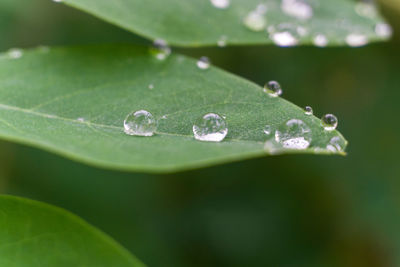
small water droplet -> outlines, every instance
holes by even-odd
[[[338,124],[338,120],[337,117],[332,114],[325,114],[321,119],[321,123],[325,130],[330,131],[332,131],[336,129]]]
[[[268,32],[270,33],[270,37],[275,44],[281,47],[288,47],[295,46],[297,45],[299,41],[300,35],[298,31],[299,27],[293,24],[289,23],[281,23],[283,24],[279,24],[276,28],[274,27],[268,28]]]
[[[287,15],[298,19],[305,20],[312,18],[313,14],[313,9],[310,4],[306,3],[308,2],[304,0],[282,0],[281,7],[282,11]]]
[[[14,59],[18,59],[22,57],[23,55],[23,51],[21,49],[15,48],[11,48],[13,49],[8,50],[7,55],[8,53],[9,58]]]
[[[360,1],[355,4],[355,10],[358,15],[361,16],[369,18],[373,18],[377,17],[378,12],[376,7],[374,3],[370,2],[366,2]]]
[[[154,89],[154,85],[153,84],[149,84],[148,87],[150,90]]]
[[[157,123],[155,119],[151,113],[145,110],[138,110],[140,111],[133,112],[127,115],[126,119],[124,121],[124,129],[125,133],[129,135],[142,136],[152,136],[156,130],[157,128]]]
[[[230,0],[210,0],[210,1],[215,8],[221,9],[225,9],[229,7],[230,5]]]
[[[196,121],[196,122],[193,126],[193,131],[195,139],[202,141],[219,142],[224,139],[228,132],[227,124],[225,120],[219,115],[214,113],[208,113]]]
[[[258,4],[256,8],[256,12],[260,14],[266,14],[268,10],[268,8],[266,4],[261,3],[259,4]]]
[[[315,36],[313,40],[314,45],[320,47],[326,47],[329,41],[328,40],[326,36],[322,34],[319,34]]]
[[[269,81],[269,82],[265,84],[264,88],[264,92],[268,94],[269,96],[273,97],[277,97],[283,94],[281,93],[283,92],[281,86],[278,82],[274,81]]]
[[[83,122],[86,120],[84,118],[80,117],[76,119],[78,120],[76,121]]]
[[[218,47],[225,47],[227,44],[227,36],[223,35],[222,35],[217,42]]]
[[[171,53],[171,49],[164,40],[158,39],[156,40],[155,40],[151,48],[150,49],[150,53],[154,55],[158,60],[165,60]]]
[[[308,106],[307,106],[303,109],[305,110],[305,114],[308,115],[313,115],[313,111],[312,107]]]
[[[160,118],[163,119],[167,119],[167,115],[164,115]]]
[[[281,143],[284,148],[293,149],[305,149],[309,147],[312,139],[311,129],[301,120],[297,119],[291,119],[285,123],[281,126],[279,128],[275,133],[275,138],[276,142]]]
[[[264,129],[264,133],[268,136],[272,134],[272,127],[269,125],[265,125]]]
[[[203,56],[203,57],[200,58],[197,62],[197,67],[204,70],[209,68],[210,66],[210,61],[208,57]]]
[[[345,141],[344,139],[339,137],[340,136],[336,136],[331,138],[326,148],[328,150],[332,152],[343,152],[346,145]]]
[[[244,18],[243,22],[244,24],[249,30],[257,32],[265,29],[267,21],[264,15],[256,11],[252,11]]]
[[[362,34],[356,33],[351,33],[353,34],[349,34],[346,38],[346,42],[349,46],[354,47],[360,47],[365,45],[369,43],[368,42],[367,36],[366,36]]]
[[[54,2],[59,3],[63,2],[63,0],[51,0]]]
[[[270,154],[273,155],[279,154],[279,153],[283,147],[273,139],[270,139],[266,141],[264,145],[264,150]]]
[[[387,38],[391,37],[393,33],[393,29],[392,28],[389,24],[385,23],[377,23],[375,27],[375,33],[380,37]]]

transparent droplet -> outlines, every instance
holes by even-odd
[[[225,9],[229,7],[230,5],[230,0],[210,0],[210,1],[215,8],[221,9]]]
[[[77,121],[81,122],[85,122],[85,119],[83,117],[79,117],[78,119],[77,117]]]
[[[305,20],[312,18],[313,14],[313,9],[309,3],[308,4],[306,0],[282,0],[281,7],[282,11],[287,15],[298,19]]]
[[[171,49],[164,40],[158,39],[154,41],[153,45],[150,49],[151,54],[152,54],[159,60],[165,60],[171,53]]]
[[[153,84],[149,84],[148,87],[150,90],[154,89],[154,85]]]
[[[244,24],[249,30],[257,32],[259,31],[263,31],[265,29],[267,21],[264,15],[256,11],[252,11],[244,18],[243,22]]]
[[[326,148],[328,150],[332,152],[343,152],[346,145],[346,143],[344,139],[338,136],[336,136],[331,138]]]
[[[301,36],[300,35],[298,31],[298,26],[295,25],[290,23],[282,23],[275,27],[268,28],[269,34],[270,32],[270,37],[274,43],[278,46],[283,47],[287,47],[296,46],[298,43]]]
[[[219,115],[214,113],[209,113],[204,115],[204,116],[197,120],[193,126],[193,131],[195,139],[202,141],[219,142],[223,140],[228,132],[227,124],[223,118]]]
[[[208,57],[203,56],[203,57],[200,58],[197,62],[197,67],[201,69],[208,69],[210,66],[210,61]]]
[[[325,114],[321,119],[322,126],[323,126],[325,130],[330,131],[337,129],[338,121],[337,117],[332,114]]]
[[[51,0],[54,2],[59,3],[63,2],[63,0]]]
[[[276,142],[281,143],[284,148],[293,149],[305,149],[309,147],[312,139],[312,135],[311,130],[302,120],[296,119],[291,119],[285,123],[281,126],[279,128],[275,133],[275,138]]]
[[[277,97],[283,94],[281,93],[283,92],[281,86],[278,82],[274,81],[269,81],[269,82],[265,84],[264,88],[264,92],[268,94],[269,96],[273,97]]]
[[[217,40],[217,45],[220,47],[225,47],[227,44],[227,36],[223,35],[221,36],[220,37],[218,41]]]
[[[272,134],[272,127],[270,125],[266,125],[264,128],[264,133],[268,136]]]
[[[355,4],[355,10],[358,15],[361,16],[369,18],[373,18],[377,17],[378,12],[376,6],[371,2],[366,2],[360,1]]]
[[[264,145],[264,150],[270,154],[273,155],[280,154],[278,153],[282,151],[282,147],[281,144],[277,143],[272,137],[271,139],[267,140]]]
[[[305,110],[305,114],[308,115],[313,115],[313,111],[312,107],[308,106],[307,106],[303,109]]]
[[[326,36],[322,34],[320,34],[316,35],[313,39],[313,42],[315,46],[322,47],[323,47],[327,46],[328,42],[329,42]]]
[[[129,114],[128,115],[124,121],[124,129],[125,133],[129,135],[144,136],[152,136],[156,130],[157,128],[157,123],[155,119],[151,113],[145,110],[138,110],[140,111],[133,112]]]
[[[268,10],[268,8],[266,4],[261,3],[259,4],[258,4],[256,8],[256,12],[260,14],[266,14]]]
[[[366,35],[355,33],[351,33],[353,34],[349,34],[346,38],[346,42],[349,46],[354,47],[360,47],[365,45],[368,44],[368,39]]]
[[[392,28],[389,24],[385,23],[377,23],[375,27],[375,33],[380,37],[387,38],[391,37],[393,33],[393,29]]]
[[[8,53],[9,58],[14,59],[18,59],[22,57],[23,55],[23,51],[21,49],[15,48],[11,48],[13,49],[8,50],[7,55]]]

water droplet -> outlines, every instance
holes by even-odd
[[[276,143],[277,142],[273,139],[270,139],[266,141],[264,145],[264,150],[270,154],[273,155],[279,154],[280,150],[281,152],[282,146],[280,144]]]
[[[304,110],[305,110],[305,114],[308,115],[313,115],[313,111],[312,107],[308,106],[306,106]]]
[[[346,38],[346,42],[349,46],[354,47],[358,47],[363,46],[369,43],[368,42],[367,36],[363,35],[364,34],[353,33],[351,34],[349,34]]]
[[[312,138],[311,130],[302,120],[296,119],[291,119],[285,123],[281,126],[279,128],[275,133],[275,138],[276,142],[281,143],[284,148],[293,149],[304,149],[308,148],[311,142]]]
[[[268,94],[269,96],[273,97],[277,97],[283,94],[281,93],[283,92],[281,86],[278,82],[274,81],[269,81],[269,82],[265,84],[264,88],[264,92]]]
[[[221,9],[225,9],[229,7],[230,5],[230,0],[210,0],[210,1],[215,8]]]
[[[84,118],[80,117],[76,119],[78,120],[76,121],[83,122],[86,120]]]
[[[158,60],[165,60],[171,53],[171,49],[164,40],[158,39],[154,41],[153,45],[150,49],[150,53],[154,55]]]
[[[217,42],[218,47],[225,47],[227,44],[227,36],[223,35],[222,35]]]
[[[328,42],[329,42],[326,36],[322,34],[319,34],[315,36],[313,40],[314,45],[319,47],[323,47],[327,46]]]
[[[393,33],[393,29],[392,28],[389,24],[385,23],[377,23],[375,27],[375,33],[380,37],[387,38],[391,37]]]
[[[298,31],[298,26],[288,23],[282,23],[277,26],[277,28],[274,27],[268,28],[269,34],[270,32],[270,37],[275,44],[282,47],[286,47],[295,46],[297,45],[299,41],[300,35]]]
[[[167,115],[164,115],[160,118],[163,119],[167,119]]]
[[[252,11],[243,19],[244,24],[249,30],[259,32],[257,31],[261,31],[265,29],[267,21],[264,15],[256,11]]]
[[[51,0],[54,2],[59,3],[63,2],[63,0]]]
[[[335,136],[330,139],[329,143],[326,148],[328,150],[332,152],[343,152],[346,145],[345,141],[344,139],[339,137],[340,136]]]
[[[204,69],[208,69],[210,66],[210,61],[208,57],[207,57],[204,56],[200,58],[197,62],[197,67],[204,70]]]
[[[140,111],[133,112],[129,114],[128,115],[124,121],[124,127],[125,133],[129,135],[144,136],[152,136],[156,130],[157,128],[157,123],[155,119],[151,113],[145,110],[138,110]]]
[[[294,17],[298,19],[305,20],[312,18],[313,14],[313,9],[310,4],[306,3],[308,2],[304,0],[282,0],[281,7],[282,10],[286,15]]]
[[[193,127],[193,131],[195,139],[202,141],[220,142],[224,139],[228,132],[227,124],[223,118],[217,114],[213,113],[208,113],[201,118],[197,120]]]
[[[355,5],[355,10],[358,15],[361,16],[369,18],[373,18],[377,17],[378,12],[376,6],[371,2],[364,2],[360,1],[362,2],[357,2]]]
[[[21,49],[15,48],[11,48],[13,49],[8,50],[7,55],[8,53],[9,58],[14,59],[18,59],[22,57],[23,55],[23,51]]]
[[[321,119],[321,123],[325,130],[330,131],[337,129],[338,121],[337,117],[332,114],[325,114]]]
[[[266,125],[264,128],[264,133],[268,136],[272,134],[272,127],[270,125]]]
[[[153,84],[149,84],[148,87],[150,90],[154,89],[154,85]]]

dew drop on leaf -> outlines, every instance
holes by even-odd
[[[210,61],[208,57],[203,56],[203,57],[200,58],[197,62],[197,66],[199,69],[203,69],[204,70],[209,68],[210,66]]]
[[[368,44],[368,40],[367,36],[363,35],[364,34],[354,33],[350,33],[346,38],[346,42],[349,46],[354,47],[360,47],[365,45]]]
[[[23,55],[23,51],[21,49],[15,48],[11,48],[13,49],[8,50],[7,55],[10,57],[8,58],[14,59],[18,59],[22,57]]]
[[[313,17],[313,9],[309,3],[305,0],[282,0],[281,6],[282,12],[289,16],[294,17],[301,20],[307,20]]]
[[[313,111],[312,107],[308,106],[307,106],[303,109],[305,110],[305,114],[308,115],[313,115]]]
[[[248,14],[247,14],[243,21],[244,24],[249,30],[257,32],[259,31],[263,31],[265,29],[267,21],[265,16],[257,11],[252,11]]]
[[[326,148],[328,150],[335,153],[336,152],[343,152],[346,145],[346,144],[343,138],[339,137],[340,136],[336,136],[331,138]]]
[[[327,46],[328,42],[329,42],[326,36],[322,34],[320,34],[316,35],[313,39],[313,42],[315,46],[322,47],[323,47]]]
[[[266,135],[269,136],[272,134],[272,127],[269,125],[265,125],[264,130],[263,130]]]
[[[216,8],[221,9],[225,9],[229,7],[230,5],[230,0],[210,0],[211,4]]]
[[[270,37],[273,42],[278,46],[283,47],[288,47],[295,46],[297,45],[302,34],[301,35],[302,32],[301,27],[298,26],[290,23],[283,23],[275,27],[272,26],[268,28],[268,32],[270,33]]]
[[[197,120],[193,126],[193,131],[195,139],[202,141],[216,142],[220,142],[224,139],[228,132],[227,124],[225,120],[219,115],[214,113],[208,113],[203,116]]]
[[[321,119],[322,126],[323,126],[326,131],[332,131],[336,129],[338,124],[338,120],[337,117],[332,114],[325,114]]]
[[[281,125],[275,133],[275,138],[276,142],[281,143],[284,148],[293,149],[299,149],[297,150],[305,149],[309,147],[312,139],[312,135],[311,130],[302,120],[296,119],[290,119],[285,123]]]
[[[227,44],[227,36],[223,35],[222,35],[217,42],[218,47],[225,47]]]
[[[283,92],[280,84],[276,81],[269,81],[269,82],[265,84],[264,89],[263,89],[265,93],[272,97],[277,97],[283,94],[281,93]]]
[[[393,33],[393,29],[392,28],[389,24],[385,23],[377,23],[375,27],[375,33],[380,37],[387,38],[391,37]]]
[[[150,53],[155,56],[158,60],[165,60],[171,53],[171,49],[165,41],[160,39],[158,39],[154,41],[152,46],[150,49]]]
[[[129,135],[142,136],[152,136],[157,129],[157,122],[151,113],[145,110],[138,110],[140,111],[133,112],[127,115],[126,119],[124,121],[124,129],[125,133]]]

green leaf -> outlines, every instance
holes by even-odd
[[[157,60],[145,46],[92,46],[86,47],[47,49],[39,48],[35,51],[25,52],[21,58],[13,59],[4,54],[0,60],[0,138],[40,147],[80,161],[108,168],[152,172],[175,171],[277,153],[328,153],[326,146],[330,138],[338,135],[345,142],[337,131],[325,132],[317,117],[305,115],[302,109],[280,98],[270,97],[257,85],[213,67],[206,70],[199,69],[194,60],[180,55],[172,55],[165,61]],[[267,138],[263,131],[267,123],[275,129],[292,118],[301,119],[310,126],[313,135],[312,146],[305,150],[287,150],[275,145],[272,150],[263,148]],[[201,142],[194,139],[192,131],[193,122],[203,115],[210,112],[225,115],[230,132],[222,143]],[[158,130],[154,137],[127,136],[123,131],[123,121],[128,113],[142,109],[149,110],[158,120]],[[155,86],[150,90],[149,85]]]
[[[2,195],[0,199],[0,266],[15,267],[51,267],[90,266],[103,267],[116,266],[122,267],[145,266],[109,237],[76,216],[64,210],[42,203],[26,199]]]
[[[263,1],[256,0],[231,0],[230,6],[225,9],[214,8],[210,0],[153,0],[149,1],[139,0],[63,0],[66,4],[80,9],[128,30],[150,39],[163,39],[172,45],[183,46],[195,46],[216,45],[221,38],[226,38],[228,44],[238,45],[251,44],[272,44],[271,34],[267,34],[267,27],[270,31],[274,27],[276,31],[285,24],[291,24],[292,33],[300,31],[301,36],[297,36],[300,44],[312,44],[314,39],[317,35],[324,34],[329,41],[329,45],[344,45],[348,36],[352,34],[363,35],[366,41],[378,41],[387,39],[391,35],[386,31],[380,31],[376,33],[375,28],[378,23],[385,23],[374,5],[364,2],[357,2],[353,0],[311,0],[302,2],[309,2],[312,10],[300,6],[292,6],[289,12],[281,7],[281,0],[273,0],[265,1],[267,8],[267,13],[262,16],[266,21],[266,25],[257,32],[251,30],[243,23],[248,14],[257,8],[258,4]]]

